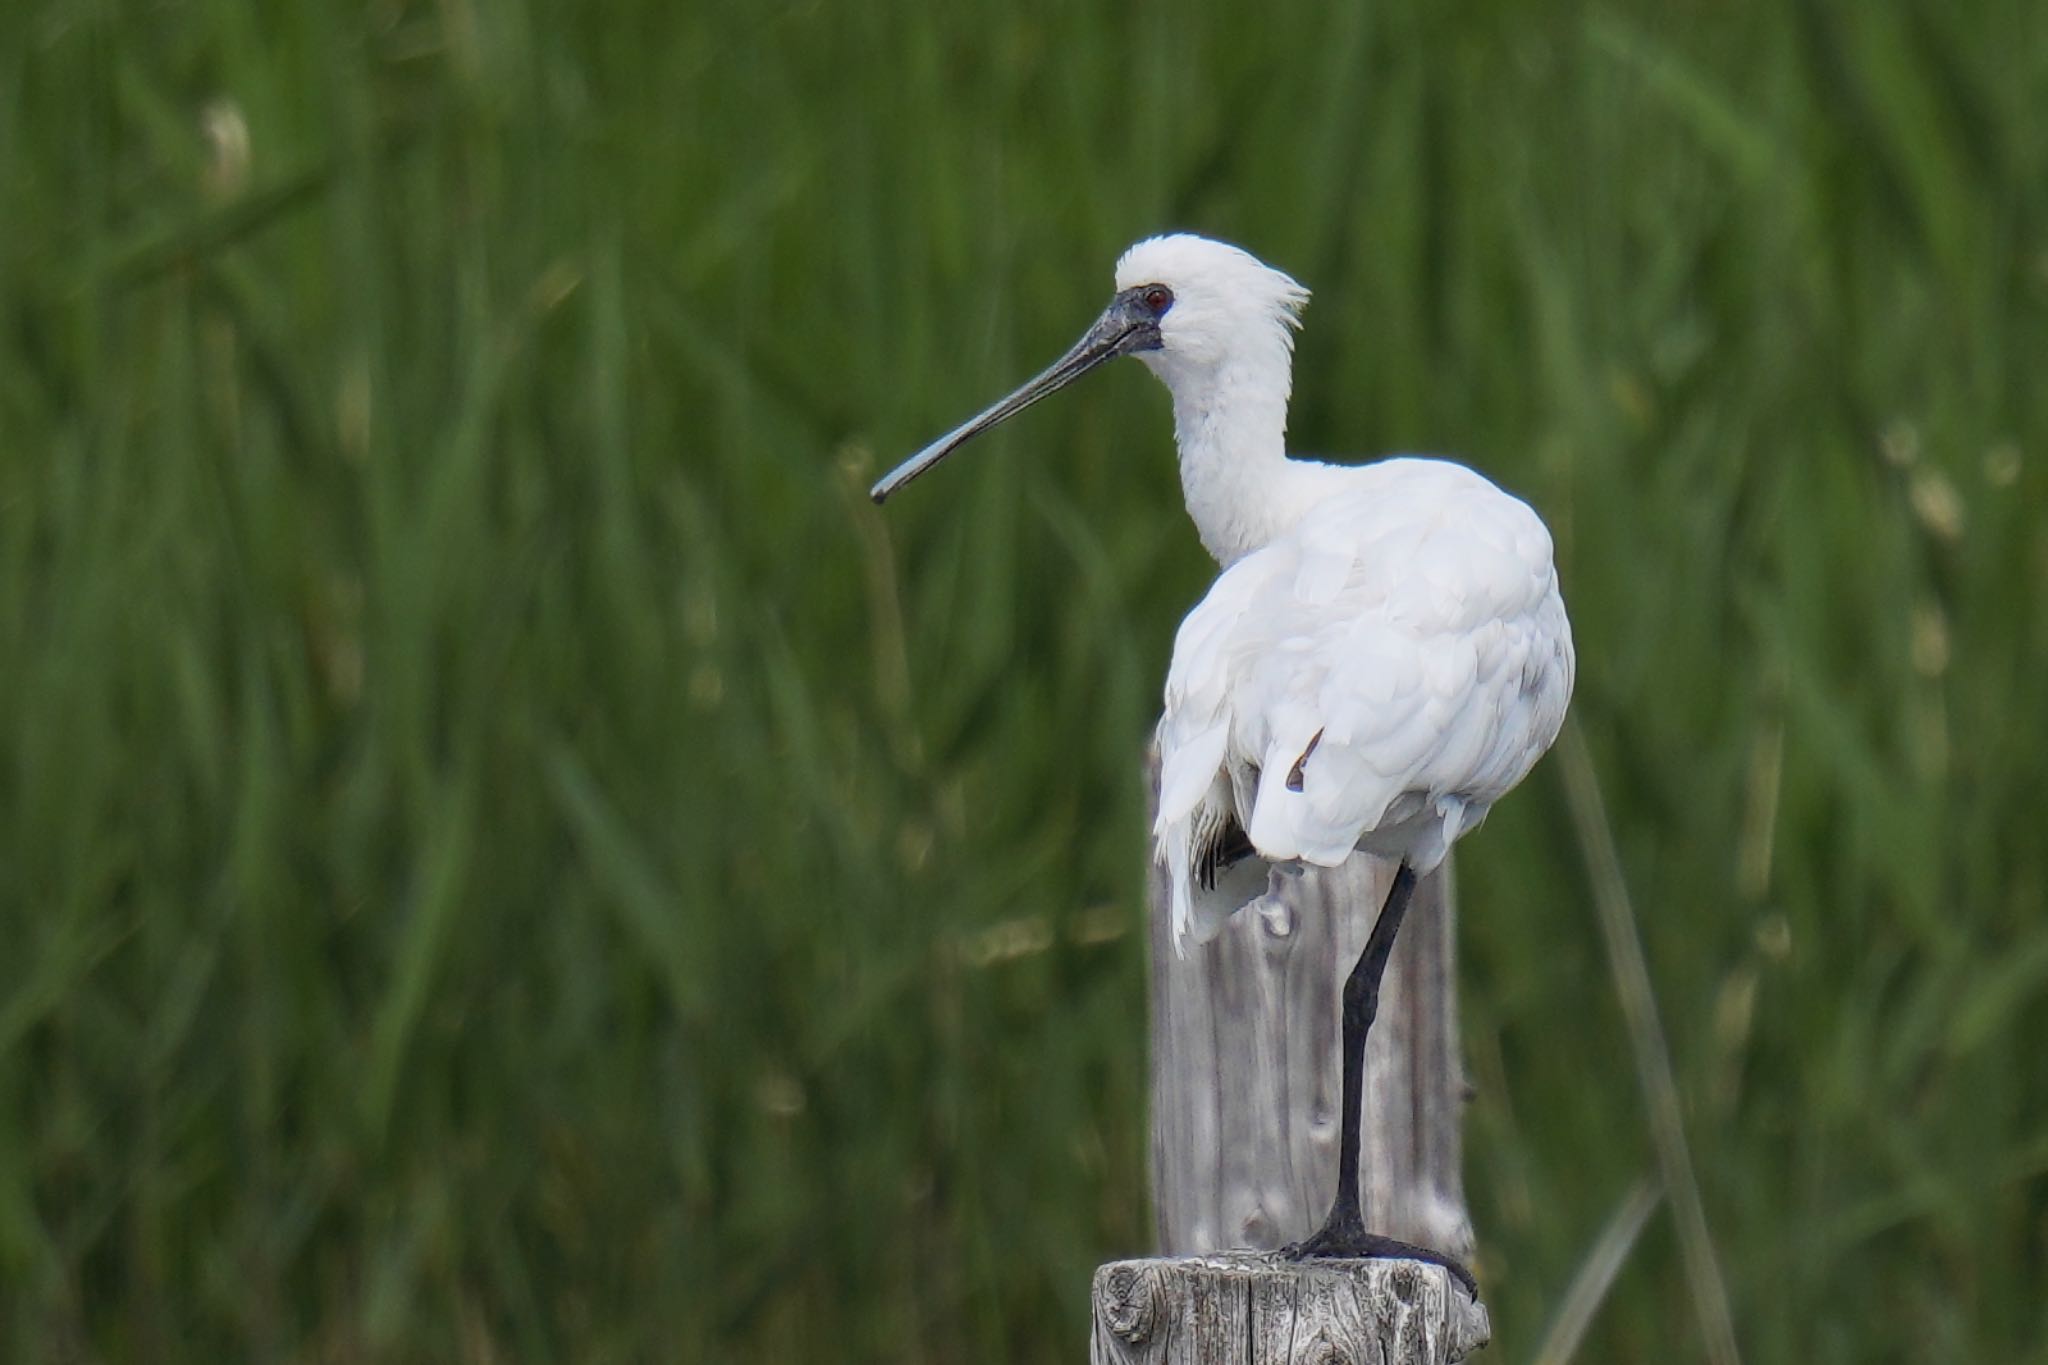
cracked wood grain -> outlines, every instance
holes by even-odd
[[[1091,1365],[1444,1365],[1464,1359],[1489,1339],[1488,1314],[1440,1267],[1409,1261],[1290,1263],[1270,1254],[1235,1252],[1207,1256],[1110,1262],[1099,1268],[1094,1281]]]

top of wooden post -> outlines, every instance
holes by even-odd
[[[1464,1359],[1490,1340],[1487,1310],[1440,1266],[1409,1260],[1289,1261],[1274,1253],[1224,1252],[1205,1256],[1117,1261],[1099,1267],[1093,1285],[1092,1365],[1444,1365]]]

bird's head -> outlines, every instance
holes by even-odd
[[[1100,317],[1065,355],[1025,385],[912,456],[873,487],[871,496],[878,504],[969,440],[1116,356],[1137,355],[1174,390],[1213,381],[1219,371],[1237,362],[1279,369],[1277,391],[1284,402],[1293,329],[1308,298],[1307,289],[1235,246],[1189,234],[1175,234],[1142,240],[1125,252],[1116,269],[1116,292]]]
[[[1110,312],[1126,307],[1138,321],[1144,343],[1131,350],[1170,383],[1177,374],[1206,372],[1240,358],[1290,355],[1293,332],[1310,295],[1298,282],[1235,246],[1190,234],[1176,234],[1143,240],[1125,252],[1116,269],[1117,293]]]

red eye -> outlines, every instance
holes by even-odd
[[[1156,314],[1163,314],[1171,305],[1174,299],[1171,291],[1164,287],[1155,285],[1147,289],[1142,296],[1145,306]]]

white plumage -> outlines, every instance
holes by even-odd
[[[1309,294],[1293,280],[1235,247],[1187,234],[1140,241],[1117,263],[1117,296],[1086,337],[1041,376],[920,452],[874,487],[879,502],[968,440],[1115,355],[1136,355],[1171,391],[1183,492],[1202,541],[1225,570],[1178,630],[1158,733],[1162,770],[1155,853],[1169,873],[1176,945],[1211,938],[1231,914],[1269,893],[1271,874],[1339,864],[1360,847],[1428,872],[1520,781],[1557,736],[1572,688],[1575,657],[1546,527],[1529,507],[1462,464],[1407,456],[1352,468],[1286,457],[1284,443],[1294,329]]]
[[[1574,665],[1569,630],[1551,561],[1551,540],[1534,512],[1472,471],[1448,461],[1403,458],[1352,469],[1322,466],[1343,479],[1343,489],[1316,503],[1291,530],[1232,563],[1178,631],[1158,735],[1163,772],[1155,844],[1169,876],[1176,943],[1212,938],[1229,915],[1267,891],[1267,867],[1303,862],[1335,867],[1360,847],[1429,872],[1530,769],[1558,733],[1570,692]],[[1234,821],[1258,856],[1226,878],[1203,877],[1197,864]]]
[[[1120,289],[1157,281],[1174,292],[1157,348],[1138,352],[1173,393],[1184,490],[1203,541],[1226,569],[1178,630],[1158,733],[1162,770],[1155,853],[1168,872],[1176,945],[1208,940],[1231,914],[1269,892],[1269,870],[1338,865],[1359,847],[1431,872],[1556,739],[1571,691],[1575,657],[1546,527],[1530,508],[1464,465],[1438,459],[1396,458],[1353,468],[1287,458],[1283,449],[1293,330],[1307,291],[1236,248],[1185,235],[1140,242],[1117,266]]]

